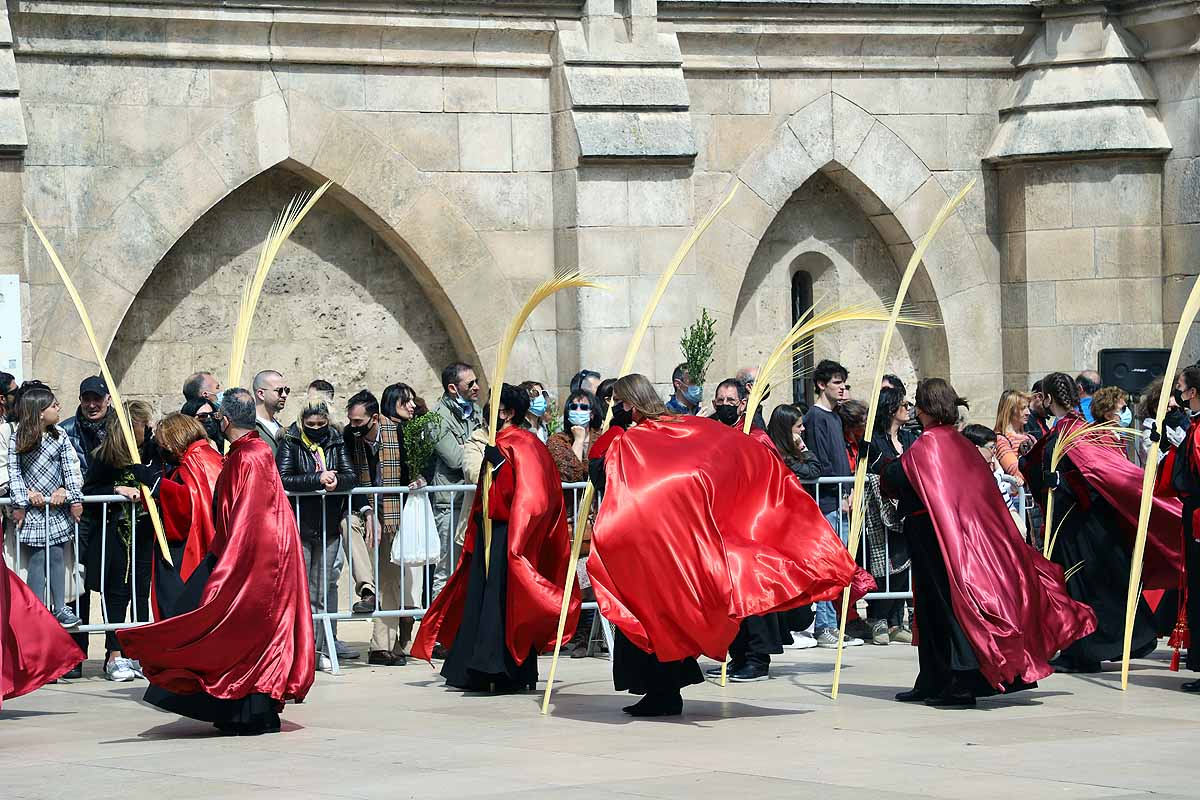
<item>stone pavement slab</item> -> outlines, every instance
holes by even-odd
[[[772,681],[721,687],[712,682],[685,690],[685,716],[672,720],[632,720],[619,711],[629,697],[613,693],[605,659],[563,660],[551,717],[539,716],[540,694],[478,696],[447,690],[427,663],[387,669],[349,663],[340,676],[320,674],[307,702],[286,708],[282,734],[252,738],[220,737],[209,725],[166,715],[139,702],[145,682],[114,684],[99,678],[99,662],[88,662],[83,680],[60,683],[6,703],[0,714],[0,796],[6,800],[120,796],[124,800],[363,798],[528,798],[535,793],[570,796],[572,800],[723,797],[907,800],[1045,798],[1116,800],[1180,800],[1194,797],[1196,752],[1200,744],[1200,700],[1177,690],[1188,674],[1168,672],[1166,651],[1134,665],[1129,693],[1119,692],[1119,673],[1050,677],[1035,691],[981,701],[975,710],[943,710],[895,703],[892,694],[911,685],[917,667],[914,648],[896,645],[848,649],[840,699],[831,702],[832,650],[792,651],[774,660]]]

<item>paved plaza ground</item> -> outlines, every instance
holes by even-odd
[[[898,704],[890,698],[915,677],[916,649],[895,645],[847,650],[842,696],[829,701],[833,651],[790,652],[776,660],[773,681],[722,688],[712,683],[685,690],[685,716],[671,721],[632,720],[619,711],[628,698],[613,693],[604,659],[564,660],[552,717],[538,716],[540,694],[481,697],[447,691],[426,663],[390,669],[351,665],[339,676],[320,674],[307,703],[287,707],[282,734],[255,738],[218,737],[210,726],[169,716],[137,703],[146,683],[114,684],[95,677],[100,663],[89,662],[85,679],[56,685],[6,703],[0,714],[0,798],[119,798],[127,800],[374,798],[671,798],[862,800],[1087,798],[1177,800],[1195,797],[1200,745],[1200,700],[1177,690],[1188,673],[1169,673],[1165,650],[1135,666],[1128,694],[1119,692],[1119,674],[1050,677],[1037,691],[982,702],[977,709],[952,711]],[[349,625],[342,635],[354,642],[355,630]]]

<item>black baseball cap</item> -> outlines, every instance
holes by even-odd
[[[82,398],[82,396],[89,393],[104,397],[109,395],[109,390],[103,378],[99,376],[91,376],[83,380],[80,385],[79,394]]]

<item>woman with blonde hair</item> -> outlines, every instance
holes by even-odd
[[[215,533],[212,515],[212,500],[223,459],[210,444],[205,427],[196,418],[177,412],[166,415],[155,428],[155,439],[163,452],[164,476],[156,490],[168,545],[174,566],[168,565],[156,550],[152,588],[152,604],[156,620],[173,616],[173,607],[184,585],[207,554]]]
[[[781,612],[838,596],[856,574],[853,559],[775,449],[712,418],[670,415],[648,379],[635,373],[620,378],[613,389],[614,413],[619,409],[631,416],[635,425],[614,440],[604,454],[602,469],[590,470],[603,497],[596,519],[588,568],[602,614],[616,626],[612,669],[616,690],[645,695],[640,702],[622,709],[632,716],[670,716],[682,714],[681,687],[704,681],[696,659],[701,654],[722,662],[746,618]]]
[[[1021,473],[1019,460],[1028,453],[1036,442],[1033,436],[1025,431],[1025,426],[1029,419],[1031,396],[1023,391],[1009,389],[1002,394],[998,406],[994,429],[996,435],[995,452],[997,461],[1004,472],[1016,479],[1019,485],[1024,486],[1026,477]]]

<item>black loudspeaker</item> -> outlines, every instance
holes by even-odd
[[[1148,385],[1165,373],[1171,350],[1164,348],[1115,348],[1100,350],[1099,355],[1099,368],[1102,384],[1118,386],[1131,395],[1141,395]]]

